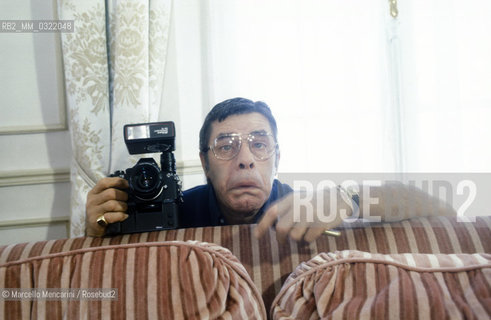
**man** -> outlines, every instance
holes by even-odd
[[[334,219],[327,223],[313,221],[309,224],[296,221],[294,215],[294,196],[291,188],[275,179],[280,158],[276,122],[268,106],[262,102],[255,102],[242,98],[233,98],[217,104],[208,114],[200,131],[200,159],[208,183],[183,192],[184,202],[180,209],[180,219],[181,227],[213,226],[231,224],[257,223],[256,236],[261,237],[269,227],[275,226],[278,240],[283,241],[288,237],[300,241],[313,241],[327,229],[337,227],[343,220],[343,211],[346,217],[359,212],[363,217],[367,213],[363,208],[364,199],[357,194],[348,193],[344,188],[336,188],[325,193],[325,215],[334,214]],[[447,215],[455,215],[453,209],[417,189],[400,184],[373,188],[371,196],[379,198],[378,204],[370,206],[372,214],[388,220],[388,213],[392,214],[396,213],[398,219],[408,218],[412,216],[428,214],[430,208],[437,208],[436,214]],[[98,224],[97,220],[112,223],[126,219],[127,194],[124,190],[128,188],[127,180],[119,178],[104,178],[87,194],[86,229],[88,236],[102,236],[106,228]],[[337,197],[335,212],[329,212],[329,201],[331,192]],[[410,199],[413,204],[408,211],[406,199]]]
[[[269,107],[264,103],[241,98],[234,98],[218,104],[208,114],[200,131],[200,158],[208,183],[183,192],[184,202],[180,209],[180,227],[214,226],[228,224],[256,223],[269,205],[292,190],[275,179],[280,157],[277,141],[277,125]],[[90,191],[87,198],[86,225],[87,236],[102,236],[105,228],[97,224],[96,220],[102,216],[109,224],[126,219],[126,207],[127,194],[123,190],[129,187],[127,181],[120,178],[104,178]]]

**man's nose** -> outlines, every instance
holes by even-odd
[[[255,160],[253,155],[250,149],[248,144],[244,143],[241,147],[237,156],[237,158],[239,169],[250,169],[254,168],[255,164]]]

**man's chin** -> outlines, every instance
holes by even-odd
[[[255,214],[262,206],[262,202],[256,198],[252,198],[254,199],[242,199],[239,201],[234,202],[230,207],[234,210],[233,211],[243,216],[247,216]]]

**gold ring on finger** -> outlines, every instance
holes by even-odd
[[[108,224],[107,220],[105,219],[104,214],[100,216],[99,216],[96,221],[97,221],[97,224],[102,227],[106,227]]]

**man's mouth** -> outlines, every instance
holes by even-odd
[[[233,185],[232,188],[233,189],[244,189],[255,188],[259,188],[258,184],[253,181],[243,181],[245,182],[240,182]]]

